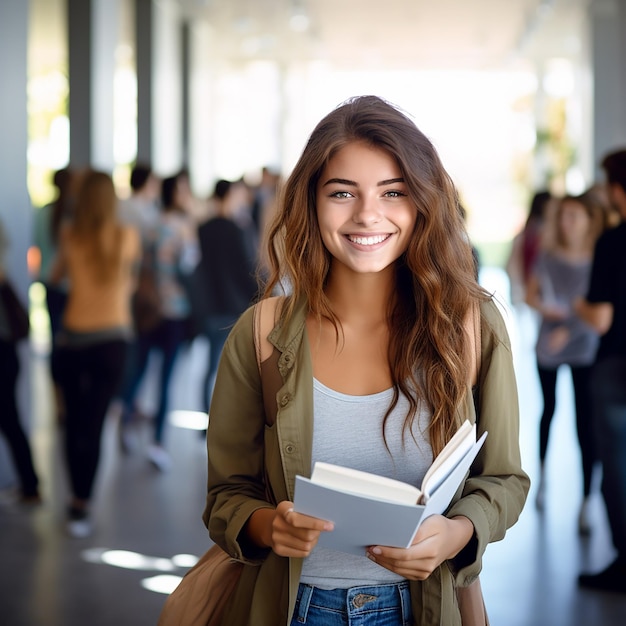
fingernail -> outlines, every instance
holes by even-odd
[[[373,554],[379,555],[382,553],[381,549],[378,547],[374,547],[370,549]]]

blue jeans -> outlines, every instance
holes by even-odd
[[[595,425],[597,452],[603,468],[602,490],[613,541],[621,559],[626,559],[626,357],[608,357],[597,362],[593,371],[592,385],[595,413]]]
[[[310,585],[300,584],[291,626],[299,626],[303,624],[310,626],[364,626],[368,625],[385,626],[409,626],[412,622],[411,602],[408,582],[404,581],[400,583],[342,589],[324,590]]]
[[[130,358],[126,365],[125,379],[121,396],[123,404],[122,422],[126,424],[130,422],[133,411],[135,399],[147,367],[151,350],[155,350],[161,353],[162,357],[160,368],[158,391],[159,390],[158,406],[154,420],[154,442],[160,445],[163,441],[166,416],[169,406],[170,383],[179,350],[184,343],[186,330],[186,321],[182,319],[172,319],[164,318],[156,328],[148,333],[138,335],[136,341],[131,347]]]
[[[218,367],[223,347],[234,324],[237,320],[237,316],[217,315],[210,316],[205,319],[203,331],[210,344],[209,361],[206,371],[203,384],[203,397],[202,399],[205,412],[208,413],[213,392]]]

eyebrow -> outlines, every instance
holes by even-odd
[[[358,187],[358,184],[354,181],[346,179],[338,178],[331,178],[322,185],[326,186],[330,184],[339,184],[351,186]],[[377,186],[384,186],[392,184],[401,183],[405,182],[404,178],[400,177],[401,178],[396,178],[383,180],[377,183]]]

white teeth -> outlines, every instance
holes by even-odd
[[[390,235],[380,235],[365,237],[348,235],[348,239],[352,242],[361,245],[366,245],[366,246],[378,244],[387,239]]]

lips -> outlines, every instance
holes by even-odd
[[[351,235],[347,235],[347,239],[353,243],[364,246],[370,246],[375,245],[381,243],[390,237],[390,234],[379,234],[381,235],[363,236]]]

